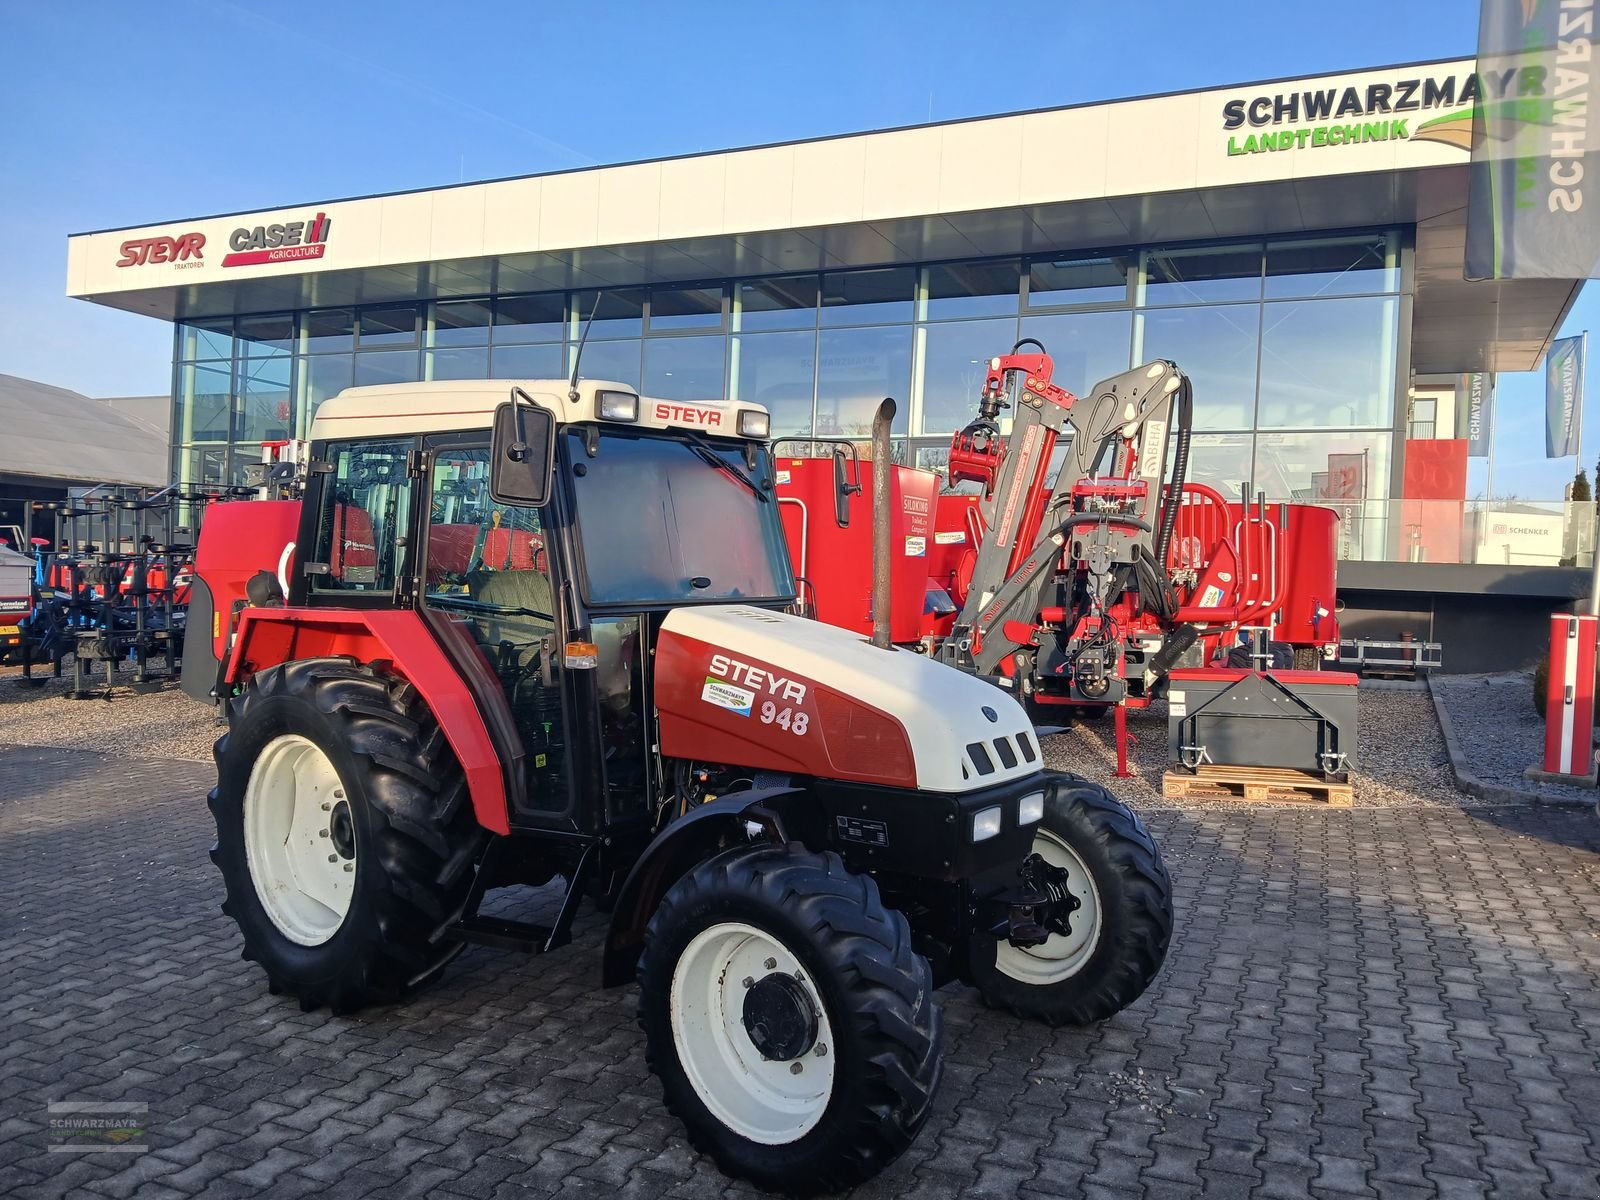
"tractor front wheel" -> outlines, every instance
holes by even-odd
[[[1045,812],[1031,848],[1056,874],[1077,905],[1067,916],[1067,933],[1053,932],[1041,946],[1019,947],[982,932],[973,938],[969,960],[972,979],[988,1004],[1053,1025],[1087,1025],[1107,1018],[1134,1002],[1155,978],[1165,958],[1173,923],[1170,880],[1157,846],[1136,815],[1101,786],[1065,773],[1053,775],[1047,785]]]
[[[218,832],[212,854],[228,891],[222,910],[236,921],[244,938],[243,956],[265,968],[272,991],[295,991],[306,1010],[327,1003],[338,1013],[393,1000],[436,974],[460,946],[440,934],[465,899],[486,834],[474,821],[463,774],[435,721],[409,682],[346,658],[290,662],[256,674],[233,704],[229,731],[216,745],[218,784],[208,798]]]
[[[695,867],[668,891],[650,924],[639,968],[639,1014],[651,1067],[661,1079],[667,1105],[685,1124],[690,1140],[729,1173],[790,1194],[841,1190],[876,1175],[908,1146],[926,1119],[940,1072],[939,1015],[927,961],[912,950],[909,926],[901,913],[885,908],[873,879],[848,872],[838,856],[764,846],[731,849]]]

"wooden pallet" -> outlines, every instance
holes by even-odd
[[[1349,808],[1353,802],[1353,786],[1347,782],[1330,781],[1309,773],[1287,768],[1202,764],[1194,774],[1184,770],[1169,770],[1162,777],[1163,796],[1170,798],[1241,798],[1248,800],[1296,801],[1310,803],[1322,803],[1335,808]]]

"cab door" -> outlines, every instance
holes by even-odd
[[[572,722],[573,697],[564,694],[563,650],[566,640],[549,526],[555,510],[500,504],[489,496],[489,444],[486,435],[446,435],[425,439],[428,488],[417,579],[419,606],[444,647],[469,680],[498,688],[505,698],[521,762],[522,788],[512,787],[512,824],[577,829],[581,823],[573,802],[575,762],[568,732],[584,725]]]

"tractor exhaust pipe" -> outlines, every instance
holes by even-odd
[[[873,575],[872,608],[873,625],[872,644],[887,650],[891,643],[891,578],[892,572],[890,511],[891,467],[890,430],[898,406],[892,398],[885,398],[875,412],[872,429],[873,483]]]

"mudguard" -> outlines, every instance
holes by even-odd
[[[751,840],[747,824],[755,821],[768,841],[782,845],[792,840],[817,841],[817,831],[806,829],[813,805],[803,789],[783,787],[747,790],[703,804],[673,823],[648,846],[628,875],[617,896],[603,956],[602,985],[609,988],[633,981],[647,926],[665,893],[688,871],[723,848]]]

